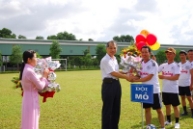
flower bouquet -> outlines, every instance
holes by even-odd
[[[51,71],[50,72],[47,79],[49,83],[48,82],[48,86],[44,89],[40,91],[39,92],[40,95],[43,96],[43,102],[46,102],[46,99],[49,97],[53,97],[55,93],[55,92],[59,92],[61,88],[59,84],[55,82],[57,76],[56,75],[53,71],[60,67],[61,63],[60,65],[59,61],[52,61],[52,58],[50,57],[48,58],[42,59],[38,59],[37,64],[34,69],[34,70],[39,77],[40,79],[42,76],[43,72],[45,68],[47,68]],[[21,79],[20,81],[19,77],[13,77],[11,81],[15,84],[14,88],[21,88],[22,94],[21,94],[23,97],[23,91],[21,83]]]
[[[60,67],[61,63],[60,65],[59,61],[52,61],[52,58],[50,57],[43,59],[38,59],[37,64],[34,70],[41,79],[43,72],[45,68],[47,68],[51,71],[50,72],[47,79],[48,81],[49,82],[47,87],[41,91],[39,91],[39,94],[44,97],[43,100],[43,102],[45,102],[47,97],[53,97],[55,93],[55,92],[59,92],[61,89],[60,85],[59,84],[55,82],[57,76],[56,75],[54,71],[55,70]]]
[[[134,44],[126,48],[124,48],[121,52],[121,56],[120,54],[121,58],[120,67],[121,67],[123,72],[126,73],[130,74],[134,74],[138,76],[140,76],[140,73],[139,73],[141,66],[141,62],[142,58],[140,57],[141,53],[140,52],[136,47]]]

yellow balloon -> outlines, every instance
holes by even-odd
[[[151,49],[152,50],[158,50],[160,48],[160,44],[161,43],[157,42],[153,45],[149,46]]]
[[[139,33],[145,36],[145,37],[150,33],[146,30],[143,30]]]

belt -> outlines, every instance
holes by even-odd
[[[113,83],[115,81],[119,81],[119,79],[109,78],[104,78],[103,81],[105,83]]]

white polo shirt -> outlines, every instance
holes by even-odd
[[[192,65],[191,64],[189,61],[186,61],[186,62],[182,64],[180,61],[179,65],[181,69],[180,74],[180,76],[178,81],[178,85],[181,87],[185,87],[190,86],[190,78],[191,80],[190,70],[192,69]]]
[[[180,68],[179,64],[178,64],[175,62],[171,63],[172,64],[165,63],[159,66],[158,71],[163,73],[162,74],[162,75],[167,76],[173,76],[177,74],[180,74]],[[178,80],[173,80],[175,81],[164,79],[162,79],[162,83],[163,87],[162,88],[162,92],[169,93],[179,93],[178,84]]]
[[[110,73],[114,71],[119,72],[119,67],[116,57],[112,58],[107,54],[101,59],[100,63],[100,67],[102,75],[102,79],[107,78],[111,78],[118,79],[110,74]]]
[[[143,82],[141,83],[146,84],[152,84],[154,89],[154,93],[160,93],[159,81],[158,74],[158,66],[156,62],[153,60],[151,59],[147,62],[145,64],[143,60],[142,65],[142,67],[140,73],[141,77],[143,78],[149,75],[149,74],[153,74],[153,76],[149,81]]]

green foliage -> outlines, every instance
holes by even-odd
[[[100,60],[104,57],[106,53],[106,49],[105,45],[102,44],[98,44],[96,48],[96,53],[98,62],[100,62]]]
[[[38,58],[42,58],[42,56],[38,53],[36,51],[36,57]]]
[[[42,36],[36,36],[36,39],[42,39],[43,41],[44,37]]]
[[[179,54],[180,50],[176,50],[176,55],[174,60],[177,62],[180,62],[180,59]]]
[[[59,59],[60,58],[60,54],[62,51],[62,49],[59,44],[58,41],[53,41],[51,46],[50,47],[50,54],[53,59]]]
[[[89,53],[88,53],[84,56],[83,57],[83,63],[85,67],[87,67],[92,64],[91,54]]]
[[[62,32],[61,32],[57,34],[57,38],[60,40],[76,40],[76,38],[74,34],[66,32],[66,31]]]
[[[95,41],[91,38],[89,38],[88,41]]]
[[[85,56],[90,53],[89,49],[85,49],[84,51],[83,49],[84,56]]]
[[[47,37],[47,39],[52,40],[57,40],[57,36],[55,35],[51,35]]]
[[[47,39],[56,40],[56,39],[59,40],[76,40],[76,36],[74,34],[66,32],[65,30],[64,32],[60,32],[56,35],[52,35],[47,37]]]
[[[161,50],[157,52],[156,56],[156,60],[158,64],[162,64],[162,63],[166,62],[167,58],[166,60],[165,51],[166,50]]]
[[[17,65],[22,62],[22,54],[21,47],[17,45],[14,45],[12,48],[12,53],[10,57],[10,61],[12,64],[16,64]]]
[[[0,30],[0,38],[16,38],[16,35],[11,33],[13,32],[12,31],[6,28],[2,28],[4,29]]]
[[[114,36],[113,39],[114,40],[118,42],[134,42],[134,38],[132,36],[128,35],[122,35],[120,36]]]
[[[19,34],[18,39],[27,39],[25,36],[21,35],[20,36]]]

